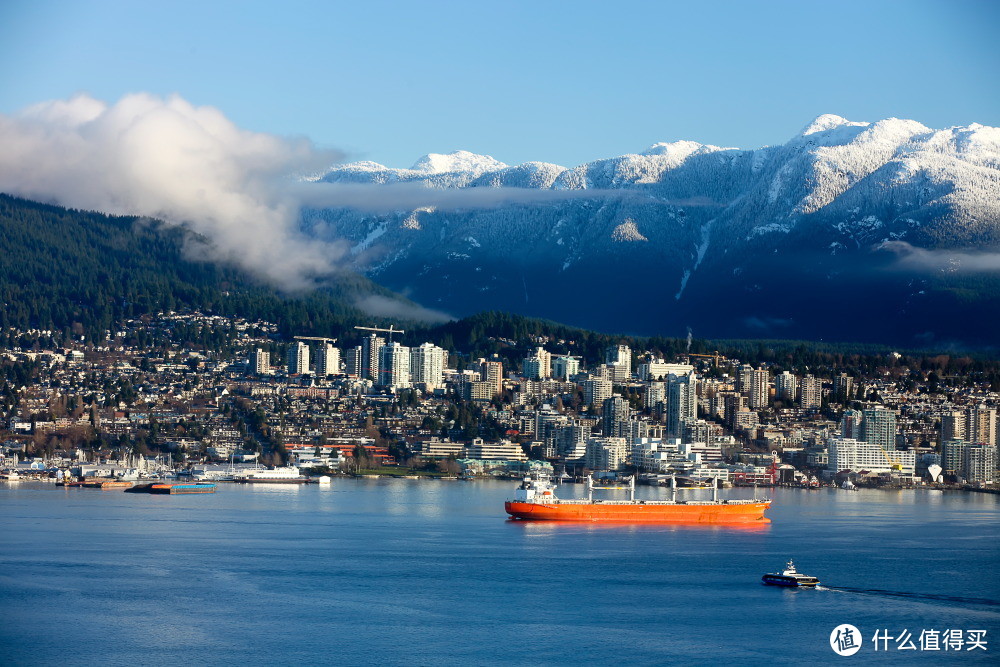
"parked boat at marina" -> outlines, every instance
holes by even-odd
[[[310,481],[308,477],[302,475],[298,469],[292,466],[278,467],[271,469],[258,468],[240,472],[234,475],[233,481],[240,483],[307,483]]]
[[[174,495],[181,494],[194,494],[215,493],[217,485],[213,483],[197,482],[192,483],[182,482],[176,483],[156,483],[140,484],[124,490],[127,492],[135,493],[168,494]]]

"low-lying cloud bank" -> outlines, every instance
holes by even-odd
[[[142,93],[128,95],[111,105],[82,94],[67,100],[43,102],[11,116],[0,116],[0,192],[73,208],[161,219],[170,225],[182,225],[209,239],[214,259],[230,262],[286,290],[310,289],[343,269],[349,245],[344,241],[315,239],[301,232],[300,215],[303,208],[349,207],[376,213],[430,206],[440,208],[474,208],[595,196],[593,192],[545,191],[499,188],[442,191],[411,184],[384,186],[305,182],[304,177],[317,174],[344,157],[336,150],[319,150],[307,139],[287,138],[240,129],[215,108],[197,107],[178,96],[164,98]],[[385,302],[365,304],[374,312],[386,309]]]
[[[1000,252],[978,251],[970,249],[942,249],[932,250],[916,247],[903,241],[886,241],[877,248],[894,253],[897,257],[893,268],[924,273],[931,272],[972,273],[993,273],[1000,272]]]

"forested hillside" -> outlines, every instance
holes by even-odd
[[[321,333],[325,335],[372,318],[353,306],[357,299],[374,294],[394,298],[392,293],[355,274],[344,274],[336,282],[304,295],[283,295],[233,268],[189,259],[191,247],[205,242],[181,229],[167,227],[157,222],[59,208],[0,194],[0,327],[51,329],[65,336],[72,335],[98,339],[121,320],[159,311],[195,309],[222,315],[237,315],[277,322],[284,333]]]

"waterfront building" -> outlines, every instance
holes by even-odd
[[[270,357],[270,353],[259,348],[257,348],[253,355],[251,365],[256,375],[267,375],[271,374]]]
[[[905,475],[914,475],[917,455],[911,451],[904,452],[886,449],[874,443],[845,438],[831,438],[828,442],[828,469],[834,473],[849,470],[855,472],[866,471],[874,473],[897,473]]]
[[[879,406],[863,410],[862,431],[864,440],[869,443],[880,447],[886,450],[894,450],[896,446],[897,423],[895,413],[883,407]]]
[[[458,458],[464,455],[465,447],[464,443],[447,440],[442,440],[437,437],[433,437],[428,440],[416,443],[415,452],[421,456],[432,458],[444,458],[451,457]]]
[[[411,386],[410,369],[410,348],[403,346],[396,341],[383,345],[379,349],[378,368],[379,370],[377,384],[389,388],[394,391],[401,388],[407,388]]]
[[[997,460],[997,446],[982,444],[970,444],[965,448],[963,460],[963,476],[968,483],[991,483],[996,480]]]
[[[309,346],[300,341],[291,344],[288,348],[288,362],[287,366],[289,375],[306,375],[310,373],[309,366]]]
[[[526,461],[528,457],[524,453],[520,445],[505,440],[497,443],[485,443],[482,438],[476,438],[465,449],[467,458],[481,460],[505,460]]]
[[[321,377],[325,377],[331,375],[336,375],[340,373],[340,350],[329,343],[324,343],[319,348],[316,361],[316,374]]]
[[[941,464],[942,469],[945,474],[958,476],[963,475],[965,462],[965,450],[969,444],[965,440],[961,439],[949,439],[941,443]]]
[[[602,437],[598,438],[589,438],[586,443],[585,466],[593,470],[618,470],[627,463],[629,454],[627,440],[622,437]]]

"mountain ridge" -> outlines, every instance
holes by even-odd
[[[419,173],[382,167],[363,170],[349,164],[334,168],[321,178],[327,182],[389,183],[408,182],[441,189],[500,187],[581,191],[573,200],[513,204],[488,210],[424,208],[379,216],[340,208],[309,213],[356,247],[377,232],[377,240],[356,253],[353,267],[392,289],[404,291],[420,302],[461,314],[494,307],[603,330],[612,322],[643,334],[683,335],[685,327],[707,328],[706,337],[737,337],[760,334],[815,338],[826,332],[838,339],[851,339],[851,327],[874,327],[870,334],[914,344],[916,335],[966,340],[957,326],[904,328],[877,321],[825,325],[819,308],[804,313],[795,302],[810,298],[837,304],[837,288],[850,272],[854,285],[890,286],[897,317],[928,319],[934,312],[911,304],[956,290],[943,272],[902,271],[893,254],[879,249],[909,246],[942,255],[950,251],[993,252],[1000,248],[1000,129],[976,124],[936,130],[915,121],[893,118],[864,124],[827,113],[809,122],[785,144],[746,150],[683,141],[653,145],[645,152],[597,160],[569,168],[535,162],[489,170]],[[703,299],[734,312],[729,326],[698,304]],[[996,295],[989,270],[979,296],[990,302]],[[601,318],[580,292],[611,305]],[[612,284],[624,275],[629,276],[629,296]],[[811,294],[800,293],[803,280],[811,285]],[[640,311],[661,310],[659,317]],[[969,275],[951,277],[968,283]],[[952,308],[947,317],[963,316]]]

